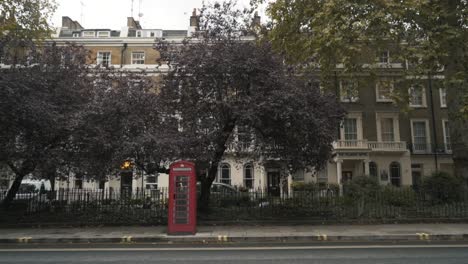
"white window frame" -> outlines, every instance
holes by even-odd
[[[136,33],[136,37],[139,38],[143,37],[143,31],[141,30],[137,30]]]
[[[82,33],[82,37],[84,37],[95,38],[96,36],[96,32],[92,31],[83,31]],[[85,35],[88,33],[93,33],[91,34]]]
[[[430,153],[431,151],[431,138],[430,134],[429,123],[428,119],[411,119],[410,122],[411,135],[412,143],[412,148],[414,153]],[[415,150],[415,138],[414,123],[417,122],[424,122],[425,124],[426,145],[426,149],[424,150]]]
[[[246,183],[247,181],[251,181],[252,183],[252,187],[251,185],[250,189],[254,189],[255,188],[255,184],[254,167],[253,163],[248,163],[243,166],[243,183],[244,187],[249,188]],[[248,169],[249,169],[251,173],[250,178],[248,178],[246,177],[247,173],[246,173]],[[249,167],[251,168],[248,168]]]
[[[103,66],[108,67],[112,65],[112,55],[111,51],[105,50],[101,50],[103,51],[97,51],[96,62],[97,66],[98,65],[102,64]],[[101,53],[109,53],[109,61],[108,65],[103,65],[102,62],[99,62],[99,54]]]
[[[440,107],[442,108],[446,108],[447,106],[447,90],[444,86],[443,88],[439,88],[440,102]],[[444,101],[444,96],[445,98],[445,104]]]
[[[358,120],[355,118],[348,118],[348,117],[343,120],[343,133],[344,135],[343,140],[349,141],[353,141],[358,140],[358,131],[357,124]],[[346,134],[347,136],[346,129],[346,121],[348,120],[352,120],[354,121],[355,131],[355,138],[353,139],[346,139]],[[354,133],[350,134],[354,136]]]
[[[340,86],[340,98],[341,102],[358,102],[359,100],[359,91],[357,82],[353,80],[340,80],[339,84]],[[355,97],[349,97],[349,95],[348,93],[346,98],[344,95],[344,85],[346,84],[353,85],[353,87],[355,90],[357,94],[357,96]],[[346,89],[346,91],[349,91],[349,89]]]
[[[146,61],[146,55],[144,51],[133,51],[131,54],[131,64],[140,65],[144,65]],[[141,59],[136,59],[135,60],[134,55],[139,54],[143,53],[141,54],[143,54],[143,58]],[[135,63],[136,60],[143,60],[143,63]]]
[[[351,112],[345,117],[348,119],[356,119],[357,138],[357,140],[363,140],[362,121],[362,113],[358,112]],[[341,140],[345,140],[345,136],[344,121],[342,126],[340,126],[340,136]]]
[[[426,91],[424,86],[419,84],[415,85],[413,85],[408,89],[409,99],[409,106],[415,108],[423,108],[427,107],[426,95]],[[416,89],[414,88],[420,88],[421,90],[421,94],[422,98],[421,103],[423,104],[414,104],[412,101],[412,89]]]
[[[390,86],[390,94],[393,93],[394,89],[394,85],[395,81],[393,79],[387,78],[383,78],[378,80],[377,81],[375,86],[376,96],[376,101],[379,102],[393,102],[393,100],[390,96],[390,98],[381,98],[380,93],[380,84],[383,82],[389,82]]]
[[[219,164],[218,171],[218,181],[216,182],[224,183],[230,185],[231,185],[232,179],[231,170],[231,166],[229,163],[223,162]],[[228,178],[226,179],[222,177],[223,169],[224,166],[227,166],[228,172]]]
[[[382,142],[395,142],[395,119],[392,117],[381,117],[380,122],[380,129]],[[386,131],[383,131],[383,121],[385,120],[389,120],[391,124],[391,131],[390,130],[387,134]],[[384,140],[384,135],[390,135],[391,135],[391,139],[392,140]]]
[[[379,57],[378,59],[380,64],[389,64],[391,63],[390,56],[390,52],[387,48],[387,50],[380,51],[379,53]],[[386,56],[382,56],[385,52]],[[383,59],[384,57],[386,61],[383,61]]]
[[[100,38],[105,38],[110,37],[110,31],[98,31],[97,33],[97,37]],[[101,35],[104,33],[105,33],[105,35]]]
[[[442,119],[442,123],[444,140],[444,148],[446,153],[452,153],[451,141],[450,132],[450,127],[447,123],[448,123],[448,119]],[[447,135],[447,131],[449,134]],[[448,126],[448,128],[447,128],[447,124]]]
[[[72,36],[74,38],[79,38],[80,37],[80,33],[73,33]]]
[[[383,142],[382,136],[381,125],[381,120],[385,118],[393,118],[394,142],[398,142],[400,141],[399,122],[399,113],[376,113],[376,118],[377,138],[378,142]]]

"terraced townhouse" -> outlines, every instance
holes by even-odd
[[[402,111],[402,106],[394,103],[392,90],[397,90],[400,81],[405,81],[402,73],[409,67],[406,62],[395,60],[390,49],[374,54],[378,60],[376,73],[373,78],[349,78],[344,75],[338,75],[335,79],[336,95],[349,112],[339,129],[338,139],[334,144],[336,155],[322,171],[301,171],[281,177],[282,162],[272,160],[256,161],[249,158],[250,143],[253,139],[248,129],[236,128],[235,143],[237,147],[229,147],[223,162],[219,164],[218,182],[251,189],[262,189],[273,195],[288,194],[291,190],[291,183],[295,181],[312,182],[327,184],[342,184],[356,176],[365,175],[377,178],[382,185],[407,186],[420,184],[422,177],[438,170],[452,173],[453,167],[447,111],[446,94],[441,84],[442,74],[431,76],[417,76],[417,81],[409,90],[410,101],[407,110]],[[70,43],[82,45],[92,52],[90,64],[100,64],[126,70],[136,70],[143,69],[157,77],[162,68],[157,69],[156,60],[160,54],[153,48],[154,38],[164,38],[176,43],[191,35],[197,28],[198,17],[193,12],[188,29],[182,30],[145,29],[132,17],[127,17],[127,24],[119,30],[84,28],[77,22],[66,16],[62,18],[62,25],[51,39],[59,45]],[[168,186],[168,176],[164,174],[137,177],[130,168],[110,178],[106,183],[89,182],[72,176],[67,181],[57,181],[56,188],[83,188],[100,189],[105,188],[126,189],[135,191],[139,188],[154,190]]]

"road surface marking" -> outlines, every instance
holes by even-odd
[[[228,236],[226,235],[218,235],[218,241],[227,242],[228,240]]]
[[[31,241],[32,237],[21,237],[17,239],[18,243],[28,243],[30,239]]]
[[[327,241],[327,235],[325,234],[318,234],[317,236],[317,240],[323,241]]]
[[[123,236],[121,242],[124,243],[131,243],[132,241],[132,236]]]
[[[77,252],[95,251],[93,252],[102,251],[243,251],[266,250],[303,250],[340,249],[394,249],[417,248],[468,248],[468,244],[463,244],[461,245],[366,245],[344,246],[308,246],[276,247],[231,247],[221,248],[217,247],[213,248],[194,247],[180,248],[42,248],[20,249],[0,249],[0,252],[64,252],[73,251]]]
[[[416,235],[418,235],[420,240],[429,240],[430,238],[430,234],[426,233],[416,233]]]

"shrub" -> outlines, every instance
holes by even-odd
[[[398,207],[409,207],[413,206],[416,202],[416,193],[409,187],[397,187],[390,185],[384,187],[381,193],[381,197],[382,201],[388,205]]]
[[[465,182],[462,177],[453,176],[445,172],[436,172],[431,175],[423,180],[422,187],[422,191],[427,195],[435,202],[445,203],[448,202],[455,202],[463,200],[467,187]]]
[[[308,183],[302,182],[292,182],[291,185],[292,190],[295,191],[303,191],[314,192],[318,190],[318,185],[312,182]]]
[[[371,177],[363,176],[359,176],[354,178],[350,181],[344,184],[344,195],[352,199],[356,200],[368,198],[375,197],[377,193],[382,189],[377,179]]]
[[[338,192],[339,190],[339,185],[337,184],[321,183],[307,182],[309,183],[301,182],[291,182],[291,187],[293,191],[306,191],[313,192],[317,191],[330,190],[334,192]]]

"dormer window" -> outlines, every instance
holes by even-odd
[[[82,36],[85,37],[93,37],[94,39],[95,35],[95,32],[93,31],[84,31],[83,33],[82,31]]]
[[[103,37],[110,37],[110,32],[108,31],[98,31],[98,37],[102,38]]]

